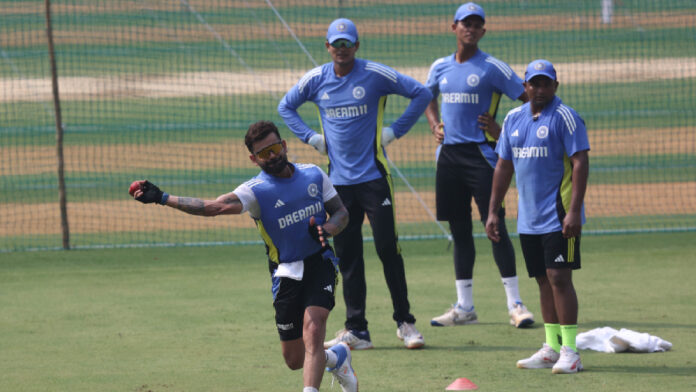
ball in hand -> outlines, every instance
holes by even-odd
[[[144,182],[142,181],[135,181],[130,185],[129,190],[129,194],[132,196],[134,196],[135,191],[141,189],[141,184]]]

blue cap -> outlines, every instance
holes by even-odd
[[[553,80],[557,80],[556,71],[552,63],[546,60],[542,59],[538,59],[533,61],[527,66],[525,74],[525,81],[530,81],[533,77],[541,75],[545,76]]]
[[[333,21],[330,25],[327,32],[327,39],[329,43],[333,43],[335,41],[339,39],[346,39],[354,43],[358,41],[358,34],[357,29],[355,25],[351,20],[345,18],[341,18]]]
[[[468,17],[474,15],[481,17],[485,21],[485,12],[481,6],[473,2],[469,2],[460,6],[457,10],[454,16],[454,24],[461,20],[463,20]]]

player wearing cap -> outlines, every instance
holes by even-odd
[[[366,304],[366,288],[361,227],[366,213],[369,219],[378,256],[382,263],[394,310],[393,317],[397,324],[397,337],[403,340],[406,348],[417,348],[424,345],[424,339],[415,327],[415,318],[410,312],[404,266],[396,231],[392,182],[386,159],[384,146],[407,133],[423,112],[432,97],[429,91],[415,80],[387,66],[354,57],[360,46],[357,30],[353,22],[347,19],[337,19],[329,25],[325,45],[333,61],[313,69],[306,73],[279,103],[278,110],[288,127],[302,140],[329,157],[329,176],[349,212],[350,220],[347,228],[334,239],[343,281],[343,291],[346,308],[345,328],[338,332],[335,339],[325,343],[330,346],[340,341],[346,342],[354,349],[372,348],[365,312]],[[388,127],[382,127],[387,95],[397,94],[410,99],[410,103],[402,115]],[[317,105],[319,117],[319,132],[310,128],[297,113],[298,107],[308,101]]]
[[[555,69],[549,61],[539,59],[529,63],[525,75],[525,89],[530,101],[507,114],[497,149],[499,156],[495,171],[486,231],[492,241],[500,241],[500,219],[497,214],[514,172],[518,191],[518,221],[517,228],[529,276],[536,278],[540,290],[541,310],[545,325],[546,341],[541,349],[529,358],[517,362],[518,368],[552,368],[552,373],[575,373],[583,368],[576,346],[578,303],[572,280],[572,270],[580,268],[580,239],[582,225],[585,221],[583,202],[586,189],[589,169],[588,152],[590,148],[584,121],[573,109],[563,104],[560,98],[555,95],[558,85]]]
[[[275,320],[286,365],[293,370],[303,368],[304,392],[317,392],[320,385],[325,367],[335,376],[344,392],[358,392],[358,382],[352,367],[349,346],[338,344],[326,350],[322,349],[329,312],[334,306],[334,296],[337,274],[333,252],[326,238],[339,232],[347,225],[348,213],[325,173],[315,165],[290,163],[287,159],[287,147],[273,122],[261,121],[250,126],[245,137],[245,143],[250,153],[250,160],[263,169],[257,176],[214,200],[207,200],[169,195],[148,181],[135,181],[129,191],[134,198],[143,203],[159,203],[193,215],[209,216],[248,213],[254,219],[265,243],[272,285],[273,303],[276,312]]]
[[[438,59],[431,66],[426,85],[434,95],[425,113],[436,141],[440,144],[437,162],[436,183],[437,220],[448,220],[454,243],[455,284],[458,300],[446,313],[431,320],[432,326],[448,326],[463,325],[478,322],[473,299],[473,269],[476,256],[472,230],[472,197],[476,202],[482,223],[486,222],[493,172],[497,158],[494,148],[501,129],[494,119],[502,93],[514,100],[526,101],[522,81],[506,63],[491,56],[478,48],[478,43],[485,33],[485,12],[477,3],[465,3],[457,9],[451,28],[457,40],[457,51],[449,56]],[[499,270],[507,298],[507,307],[511,325],[518,327],[528,326],[534,322],[533,316],[523,304],[519,293],[514,250],[504,223],[505,211],[502,207],[499,211],[501,240],[492,244],[493,256]],[[438,96],[442,96],[440,112],[438,109]]]

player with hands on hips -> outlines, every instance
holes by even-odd
[[[584,121],[573,109],[566,105],[555,95],[559,84],[554,66],[545,59],[533,60],[527,67],[524,83],[529,102],[509,112],[505,119],[501,136],[496,149],[499,155],[494,175],[486,231],[489,238],[494,242],[501,241],[501,222],[497,212],[515,174],[518,193],[518,216],[517,229],[529,277],[535,278],[539,287],[542,316],[544,320],[546,340],[541,349],[530,357],[517,362],[517,367],[526,369],[549,368],[556,374],[575,373],[583,369],[576,345],[578,302],[572,279],[572,271],[580,268],[580,241],[582,224],[585,220],[583,203],[589,172],[589,142]]]
[[[265,243],[272,283],[273,304],[275,309],[275,319],[281,342],[282,353],[288,367],[293,370],[303,369],[304,392],[318,391],[325,367],[335,376],[344,392],[358,391],[358,382],[352,367],[350,348],[343,342],[323,350],[328,315],[335,303],[334,293],[338,274],[335,257],[327,239],[341,232],[348,224],[348,213],[327,175],[316,165],[291,163],[287,159],[287,145],[272,122],[261,121],[251,125],[245,137],[245,143],[250,153],[250,160],[262,169],[259,174],[230,192],[211,200],[170,195],[146,179],[132,183],[129,192],[135,199],[143,203],[159,203],[193,215],[209,216],[248,213],[255,221]]]
[[[421,115],[432,97],[429,91],[419,82],[385,65],[357,58],[356,53],[360,47],[357,28],[351,20],[341,18],[333,21],[328,28],[325,45],[332,61],[310,70],[287,93],[278,105],[278,111],[290,130],[300,139],[329,157],[329,176],[349,212],[350,218],[347,228],[334,238],[341,273],[343,277],[343,292],[346,305],[346,322],[334,339],[326,342],[325,347],[344,341],[354,349],[373,348],[366,317],[366,286],[363,250],[362,225],[366,214],[370,223],[378,256],[382,263],[394,310],[392,317],[397,325],[397,336],[407,348],[418,348],[424,346],[424,339],[415,326],[415,318],[410,311],[404,265],[396,231],[392,181],[384,147],[407,133]],[[411,100],[401,117],[388,126],[382,124],[387,96],[395,93]],[[311,102],[318,107],[321,134],[310,128],[298,114],[297,109],[306,102]]]
[[[477,43],[485,36],[485,11],[476,3],[465,3],[456,10],[451,28],[457,40],[457,50],[452,54],[436,60],[431,66],[426,84],[434,96],[425,113],[437,144],[436,199],[437,220],[448,221],[454,244],[453,253],[457,302],[443,314],[430,320],[432,326],[451,326],[464,325],[478,322],[473,296],[473,272],[476,254],[474,245],[471,202],[473,198],[477,206],[482,224],[486,222],[493,172],[497,158],[494,150],[501,128],[495,120],[500,99],[503,94],[514,100],[527,101],[521,80],[506,63],[480,50]],[[505,209],[498,210],[501,221],[501,241],[492,243],[493,256],[499,271],[507,299],[507,309],[511,324],[517,327],[529,326],[534,322],[532,313],[524,306],[519,292],[514,249],[504,224]]]

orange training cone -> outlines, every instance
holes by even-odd
[[[458,378],[446,388],[447,391],[474,390],[478,389],[478,386],[474,383],[466,378]]]

